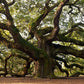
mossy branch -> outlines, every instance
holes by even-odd
[[[58,66],[58,67],[61,72],[65,72],[68,78],[69,74],[68,70],[62,69],[62,67],[56,60],[56,66]]]
[[[84,46],[84,42],[82,41],[71,38],[68,37],[61,34],[59,34],[57,38],[57,41],[68,42],[70,42],[77,45]]]
[[[80,75],[84,75],[84,72],[79,71],[74,73],[69,77],[78,77]]]
[[[76,57],[84,58],[84,50],[78,50],[71,47],[60,45],[56,45],[56,44],[52,47],[56,50],[53,51],[54,54],[61,53],[68,55],[69,54],[74,55]]]
[[[65,59],[59,58],[61,57],[56,56],[55,59],[60,61],[64,62],[65,67],[69,68],[73,68],[75,66],[81,69],[84,69],[84,67],[78,64],[72,64],[68,65]]]

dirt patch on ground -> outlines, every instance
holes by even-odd
[[[77,78],[79,77],[73,78],[64,78],[50,79],[43,79],[37,78],[39,79],[34,79],[26,77],[21,77],[17,78],[13,77],[15,78],[6,77],[8,78],[1,77],[0,80],[0,84],[84,84],[84,77]]]

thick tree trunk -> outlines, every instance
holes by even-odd
[[[38,77],[45,78],[55,78],[54,71],[55,65],[54,61],[51,57],[52,50],[51,52],[50,45],[48,44],[49,43],[43,40],[39,40],[42,42],[38,42],[38,47],[44,50],[44,52],[48,55],[45,57],[46,56],[42,56],[45,58],[39,58],[38,62],[39,60],[39,68],[37,74]],[[41,55],[43,55],[42,53]],[[40,57],[41,57],[41,56],[40,55]]]
[[[39,64],[39,68],[38,73],[37,73],[39,77],[46,78],[54,78],[55,77],[54,72],[54,68],[55,66],[53,60],[50,58],[46,59],[42,60],[44,59],[40,59]]]

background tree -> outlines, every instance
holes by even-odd
[[[84,23],[83,19],[84,21],[83,9],[84,11],[83,4],[84,0],[72,0],[74,1],[68,0],[56,0],[58,1],[52,0],[40,0],[42,1],[36,0],[11,0],[1,0],[0,3],[0,40],[1,46],[3,43],[5,48],[3,53],[11,51],[10,52],[7,58],[7,56],[3,55],[2,59],[3,58],[5,57],[5,66],[4,64],[5,71],[5,75],[8,74],[7,66],[8,60],[12,63],[11,59],[15,60],[13,61],[15,62],[21,60],[23,61],[23,64],[27,62],[26,68],[25,71],[26,71],[24,75],[28,74],[27,73],[27,69],[29,68],[32,61],[37,61],[39,65],[37,72],[35,75],[41,77],[55,77],[61,74],[56,75],[58,74],[55,73],[59,70],[64,73],[67,73],[63,75],[66,76],[79,76],[80,74],[84,74],[83,68],[84,68],[83,64],[84,52],[83,48],[84,44],[83,40],[84,28],[83,30]],[[16,67],[18,66],[13,65],[12,69],[14,73],[13,67],[17,68]],[[26,54],[25,55],[23,54],[22,53],[22,52]],[[15,70],[18,72],[16,68]],[[16,58],[19,57],[20,59]],[[12,55],[13,57],[13,58],[11,57]],[[9,64],[8,68],[10,66]],[[11,73],[10,73],[11,75],[13,74]]]

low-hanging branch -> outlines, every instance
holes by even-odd
[[[66,42],[70,42],[77,45],[84,46],[84,42],[82,41],[71,38],[68,37],[61,34],[58,35],[56,40],[59,41]]]
[[[72,28],[66,32],[61,35],[66,35],[73,32],[73,31],[77,31],[84,32],[84,30],[83,29],[79,27],[80,28]]]
[[[33,44],[29,42],[24,40],[22,36],[20,35],[19,31],[15,25],[14,26],[14,22],[9,10],[8,4],[6,0],[3,0],[3,2],[5,9],[5,15],[7,19],[7,23],[8,27],[7,25],[9,31],[11,34],[14,40],[14,44],[15,43],[13,48],[19,49],[21,51],[29,55],[32,59],[36,60],[39,59],[40,55],[40,54],[44,54],[43,56],[45,56],[45,54],[43,51],[44,50],[39,49],[33,45]],[[45,13],[41,16],[43,17],[40,16],[41,19],[44,18],[45,18]],[[7,40],[6,42],[3,40],[4,43],[7,43],[7,47],[8,45]],[[36,21],[37,23],[40,19],[37,19]]]
[[[84,67],[78,64],[72,64],[68,65],[65,59],[59,58],[61,57],[56,56],[55,58],[56,60],[60,60],[60,61],[64,62],[65,67],[69,68],[73,68],[75,66],[81,69],[84,69]]]
[[[78,77],[80,75],[84,75],[84,72],[78,71],[74,73],[69,77]]]
[[[53,44],[53,48],[51,48],[55,50],[54,51],[53,50],[54,54],[61,53],[68,55],[69,54],[74,55],[76,57],[84,58],[84,50],[78,50],[73,48],[69,46],[65,46],[61,45],[57,44],[59,45]]]
[[[68,78],[69,74],[68,70],[62,69],[62,67],[56,60],[56,66],[58,66],[58,67],[61,72],[65,72]]]
[[[30,52],[27,51],[22,48],[25,48],[26,49],[26,47],[28,47],[29,48],[29,46],[23,47],[18,45],[17,43],[11,42],[6,39],[4,37],[0,36],[0,43],[4,43],[8,48],[14,48],[14,49],[18,49],[26,53],[28,53],[28,55],[30,55],[31,58],[33,58],[33,59],[35,58],[36,59],[40,57],[37,57],[37,55],[36,54],[39,54],[41,50],[38,49],[38,48],[36,48],[30,44],[27,45],[31,45],[33,49],[36,49],[34,51],[30,53]],[[29,49],[29,51],[32,51]],[[35,54],[35,53],[37,53]],[[36,52],[35,52],[36,51]],[[35,53],[34,53],[35,52]]]

